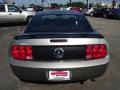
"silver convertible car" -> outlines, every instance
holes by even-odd
[[[109,62],[109,57],[108,46],[107,42],[103,36],[96,31],[94,31],[89,23],[85,17],[85,16],[78,12],[74,11],[69,11],[51,10],[49,11],[44,11],[39,13],[34,16],[32,20],[27,27],[25,31],[14,37],[14,38],[10,44],[9,55],[9,62],[13,72],[20,80],[26,81],[30,81],[51,82],[69,82],[78,81],[82,82],[87,80],[90,79],[93,81],[98,77],[102,76],[105,72]]]

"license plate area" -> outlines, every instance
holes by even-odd
[[[53,81],[61,81],[70,80],[70,71],[66,70],[67,71],[56,71],[52,70],[48,72],[49,76],[48,74],[48,80]]]

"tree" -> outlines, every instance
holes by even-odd
[[[60,7],[57,3],[51,3],[50,7],[51,5],[51,8],[55,8]]]
[[[94,6],[94,3],[89,3],[89,6],[90,8]]]
[[[15,2],[11,3],[14,5],[15,5]]]
[[[76,7],[81,7],[81,8],[85,7],[85,4],[82,2],[72,2],[71,4],[69,3],[66,4],[66,6],[71,7],[69,6]]]
[[[102,8],[101,3],[96,3],[96,7],[99,8],[101,8],[101,6]]]
[[[23,4],[21,8],[24,10],[26,9],[25,5]]]
[[[31,4],[28,6],[33,7],[35,6],[35,4]]]
[[[61,7],[65,5],[61,4],[59,6]]]

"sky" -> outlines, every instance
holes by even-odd
[[[41,4],[41,0],[11,0],[14,1],[17,5],[21,5],[25,4],[26,5],[31,4],[35,3],[33,4]],[[66,4],[66,3],[70,1],[68,0],[45,0],[46,2],[46,4],[51,3],[60,3],[58,4],[62,3],[60,4]],[[111,0],[88,0],[91,2],[100,2],[111,3],[113,1]],[[77,2],[81,1],[85,3],[86,3],[86,0],[72,0],[73,2]],[[3,0],[0,0],[1,3]],[[118,0],[116,1],[120,1],[120,0]]]
[[[11,0],[17,3],[21,4],[25,3],[24,4],[28,3],[26,4],[31,3],[41,3],[41,0]],[[68,0],[45,0],[46,4],[47,2],[52,3],[60,3],[64,4],[70,1]],[[84,1],[86,0],[72,0],[76,2],[77,1],[77,2],[80,1]],[[4,0],[0,0],[2,2]]]

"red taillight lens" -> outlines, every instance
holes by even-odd
[[[15,59],[24,60],[28,60],[33,59],[32,50],[32,46],[26,46],[18,45],[14,45],[13,44],[11,53],[13,58]]]
[[[86,59],[93,59],[104,58],[105,57],[107,53],[107,49],[106,45],[102,44],[97,44],[99,45],[87,45],[86,48]]]

